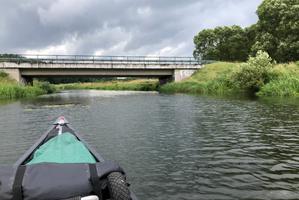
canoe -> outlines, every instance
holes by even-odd
[[[11,169],[7,167],[0,167],[0,182],[4,187],[0,188],[0,199],[25,200],[41,199],[50,200],[74,199],[89,200],[102,200],[106,199],[115,200],[138,200],[131,190],[126,180],[126,175],[123,169],[116,163],[109,161],[105,161],[101,155],[93,148],[77,133],[74,130],[66,119],[62,116],[56,120],[46,133],[43,134],[17,161]],[[12,182],[8,180],[15,180]]]

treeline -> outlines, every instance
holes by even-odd
[[[272,58],[279,62],[299,61],[299,0],[264,0],[257,10],[257,14],[259,19],[257,23],[247,28],[243,28],[239,26],[230,26],[218,27],[214,29],[206,29],[198,33],[194,38],[195,47],[194,54],[195,57],[207,60],[230,61],[246,61],[250,55],[255,55],[260,50],[266,51]]]
[[[0,58],[25,58],[21,56],[16,54],[0,54]]]
[[[46,78],[38,78],[38,80],[44,82],[48,82],[52,84],[67,83],[85,82],[105,82],[114,80],[117,78],[109,77],[105,78],[105,77],[94,78],[90,77],[50,77]]]

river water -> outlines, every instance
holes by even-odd
[[[207,199],[299,199],[299,101],[242,100],[222,99],[207,97],[183,95],[163,95],[156,93],[129,92],[93,91],[66,91],[59,94],[44,96],[34,100],[27,100],[11,102],[1,102],[0,107],[0,164],[12,164],[46,130],[54,119],[61,115],[65,116],[79,133],[107,159],[117,161],[126,169],[132,187],[139,199],[162,200],[186,199],[190,200]]]

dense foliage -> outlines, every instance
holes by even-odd
[[[0,54],[0,58],[24,58],[22,56],[15,54]]]
[[[256,57],[250,57],[246,64],[245,63],[241,64],[240,70],[234,73],[232,77],[232,80],[236,87],[237,87],[244,90],[249,92],[253,92],[253,93],[258,91],[266,84],[270,81],[271,74],[271,70],[273,67],[272,59],[266,52],[258,51]]]
[[[243,95],[245,94],[261,96],[282,96],[295,97],[299,96],[299,62],[295,63],[281,64],[276,64],[266,52],[259,51],[255,57],[250,57],[246,63],[218,62],[206,65],[206,66],[197,72],[191,77],[181,82],[169,83],[161,87],[160,91],[167,93],[191,93],[198,94],[221,95]]]
[[[201,57],[202,59],[209,60],[235,61],[245,61],[247,58],[250,50],[249,45],[249,41],[247,37],[247,31],[238,26],[232,26],[230,27],[226,26],[224,27],[218,27],[214,29],[207,29],[202,31],[194,38],[194,42],[196,46],[194,53],[194,57]]]
[[[198,58],[209,60],[234,61],[245,61],[249,55],[254,55],[260,50],[266,51],[273,59],[279,62],[286,62],[299,60],[299,0],[264,0],[260,6],[258,7],[257,14],[259,18],[258,22],[250,27],[243,29],[237,26],[225,27],[218,27],[214,29],[207,29],[200,32],[194,38],[195,47],[194,56]]]
[[[8,77],[8,74],[3,71],[0,71],[0,77],[1,79],[4,78]]]
[[[299,0],[264,0],[262,4],[258,7],[257,13],[259,17],[259,20],[257,24],[257,30],[256,41],[252,48],[253,51],[262,50],[266,51],[276,60],[282,62],[299,60]]]

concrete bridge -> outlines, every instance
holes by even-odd
[[[46,77],[68,77],[72,76],[95,77],[136,77],[159,78],[161,84],[170,81],[180,81],[191,76],[194,72],[202,67],[203,61],[196,60],[192,57],[163,57],[141,56],[99,56],[77,55],[12,55],[14,56],[9,55],[0,57],[0,69],[10,75],[10,77],[22,83],[31,82],[33,78]]]

